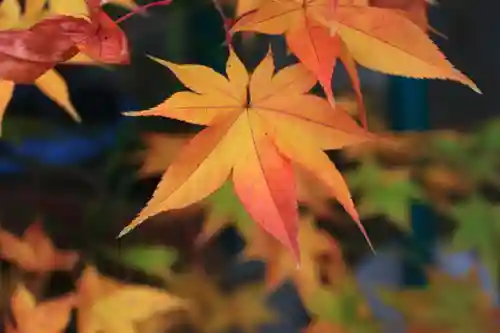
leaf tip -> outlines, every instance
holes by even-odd
[[[135,227],[130,226],[126,226],[128,227],[123,228],[120,232],[116,238],[116,239],[120,239],[121,238],[130,232]]]

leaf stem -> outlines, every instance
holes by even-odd
[[[172,0],[159,0],[139,7],[135,9],[123,16],[119,18],[114,22],[118,24],[119,24],[133,16],[138,13],[146,11],[149,8],[157,6],[164,6],[169,5],[174,1]]]

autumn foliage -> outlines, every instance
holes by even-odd
[[[446,59],[428,34],[436,31],[427,22],[427,2],[423,0],[256,0],[214,1],[213,6],[221,16],[226,34],[227,60],[223,74],[203,65],[177,63],[147,54],[159,69],[173,73],[184,87],[153,108],[123,113],[130,117],[165,117],[204,127],[196,135],[174,136],[150,133],[143,136],[146,149],[132,159],[141,163],[140,177],[162,176],[153,194],[140,213],[121,230],[120,238],[158,214],[198,206],[206,213],[201,230],[193,240],[196,251],[204,250],[222,230],[233,225],[246,243],[237,260],[266,262],[265,286],[248,286],[227,296],[195,266],[182,274],[171,272],[174,261],[166,249],[138,248],[111,257],[161,280],[162,286],[129,283],[105,275],[87,252],[57,249],[38,219],[20,237],[0,229],[0,258],[13,264],[22,276],[9,293],[9,315],[4,318],[5,330],[12,333],[54,333],[66,330],[72,313],[75,309],[78,333],[156,331],[137,327],[149,321],[164,330],[171,328],[173,319],[158,324],[161,315],[183,311],[199,331],[216,332],[235,326],[251,332],[262,323],[279,319],[263,303],[264,296],[291,279],[312,319],[307,333],[347,332],[382,332],[344,261],[342,245],[325,229],[318,226],[316,216],[352,220],[364,238],[363,246],[377,252],[362,220],[375,216],[385,216],[401,230],[409,231],[408,207],[411,200],[425,200],[429,186],[470,193],[475,185],[466,186],[456,179],[471,169],[463,166],[465,159],[449,161],[447,168],[422,170],[423,186],[412,184],[409,167],[384,171],[376,162],[382,154],[407,152],[411,139],[368,128],[370,117],[357,72],[360,66],[386,74],[413,78],[451,80],[480,93],[475,83]],[[71,101],[66,83],[55,68],[58,64],[127,66],[131,60],[129,42],[119,23],[156,5],[167,6],[173,1],[157,1],[143,7],[126,0],[26,0],[23,7],[18,0],[3,0],[0,5],[0,122],[17,84],[33,84],[77,121],[81,119]],[[476,279],[457,281],[432,272],[429,290],[405,291],[383,294],[384,300],[399,308],[409,321],[408,332],[497,332],[494,303],[475,288]],[[488,210],[492,220],[498,217],[498,207],[490,208],[478,195],[452,208],[441,192],[433,203],[460,221],[452,242],[457,248],[477,249],[494,277],[498,270],[496,244],[485,244],[471,225],[471,213]],[[231,41],[243,33],[282,36],[296,62],[278,70],[270,47],[254,70],[249,70]],[[46,299],[44,283],[30,285],[27,276],[32,273],[43,283],[56,271],[70,275],[75,286],[63,295]],[[332,76],[339,66],[344,66],[352,84],[354,112],[335,96],[332,86]],[[440,303],[453,296],[439,294],[442,284],[455,285],[472,296],[462,301],[459,326],[453,317],[440,313],[456,304]],[[332,150],[342,150],[345,158],[363,161],[357,169],[342,174],[327,153]],[[413,150],[409,160],[430,160],[433,154],[448,156],[437,147],[448,139],[439,133],[428,140],[434,148],[424,152]],[[115,21],[103,9],[107,3],[123,6],[132,12]],[[347,214],[332,209],[331,200],[337,202]],[[351,192],[362,192],[362,198],[354,202]],[[307,214],[299,213],[299,205],[310,208]],[[162,257],[159,265],[148,259]]]

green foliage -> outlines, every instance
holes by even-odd
[[[498,241],[500,234],[500,206],[495,205],[478,195],[474,195],[466,200],[457,204],[451,208],[450,214],[458,224],[451,240],[451,248],[456,251],[472,250],[476,251],[479,257],[488,269],[494,281],[498,281],[498,272],[499,268],[498,255],[500,248]]]
[[[124,249],[115,249],[108,251],[108,255],[115,260],[128,267],[142,271],[148,274],[163,277],[169,272],[171,267],[178,259],[178,254],[175,249],[163,246],[143,245],[125,247]]]
[[[358,209],[362,217],[385,216],[404,230],[409,231],[410,229],[409,211],[411,202],[417,200],[421,200],[425,197],[420,189],[410,178],[404,175],[402,176],[396,172],[384,169],[378,164],[371,159],[363,160],[357,169],[348,173],[347,178],[349,185],[355,193],[359,193],[361,197],[358,203]]]

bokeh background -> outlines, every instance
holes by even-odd
[[[132,48],[131,66],[102,68],[94,66],[61,65],[57,67],[68,83],[73,103],[82,117],[82,124],[76,124],[56,105],[33,86],[18,86],[6,113],[0,149],[0,218],[3,228],[21,233],[37,214],[42,216],[59,246],[92,250],[111,243],[119,247],[142,242],[175,246],[181,254],[181,266],[194,260],[192,244],[203,218],[203,210],[196,208],[165,214],[153,219],[122,240],[115,240],[118,231],[139,211],[151,194],[159,178],[139,179],[136,175],[139,164],[133,162],[133,152],[144,148],[143,132],[161,132],[175,135],[194,133],[200,129],[173,120],[126,118],[120,112],[148,108],[158,104],[182,87],[172,74],[145,56],[147,54],[175,62],[204,64],[222,72],[227,55],[221,18],[210,0],[185,0],[149,10],[147,16],[137,15],[122,23]],[[362,86],[367,104],[370,127],[378,131],[394,130],[402,131],[450,130],[477,135],[487,123],[493,123],[500,111],[500,62],[500,22],[497,18],[500,4],[492,0],[443,0],[430,8],[431,25],[447,37],[432,36],[453,64],[472,78],[484,93],[477,95],[465,87],[451,82],[410,80],[386,76],[364,69],[360,71]],[[407,284],[424,284],[423,274],[425,265],[431,262],[451,274],[461,275],[470,267],[480,262],[474,251],[447,253],[441,251],[441,239],[450,233],[449,221],[425,205],[414,205],[408,200],[394,206],[409,205],[414,235],[407,240],[388,218],[376,217],[366,223],[379,251],[377,256],[372,256],[354,224],[342,223],[330,228],[344,246],[347,260],[354,269],[363,291],[367,294],[375,315],[387,321],[387,331],[402,332],[403,322],[400,314],[377,301],[374,290],[381,286],[392,287]],[[263,266],[257,263],[245,264],[235,263],[234,258],[243,245],[234,230],[228,230],[221,235],[202,259],[204,264],[227,285],[234,286],[262,278]],[[308,323],[308,316],[291,286],[285,286],[270,298],[272,305],[288,320],[262,329],[266,332],[298,332]],[[239,36],[235,40],[235,48],[249,68],[253,68],[266,52],[268,43],[272,44],[278,67],[294,61],[287,53],[283,41],[278,37],[258,36],[244,41]],[[346,102],[353,100],[349,82],[342,68],[338,68],[334,78],[335,91],[339,99]],[[145,281],[148,276],[102,259],[102,267],[118,276]],[[483,267],[480,275],[483,288],[496,298],[497,283]],[[408,158],[416,148],[410,145],[402,155],[391,155],[390,165],[409,165]],[[109,5],[106,10],[115,18],[125,14],[127,10]],[[490,200],[499,200],[495,184],[488,184],[486,191]],[[53,283],[55,289],[70,282],[62,278]],[[418,260],[408,260],[408,252],[417,253]],[[477,215],[477,228],[481,228],[483,215]],[[178,146],[173,142],[172,155]],[[141,5],[151,1],[136,1]],[[398,200],[394,196],[383,200]],[[489,153],[498,154],[500,149]]]

